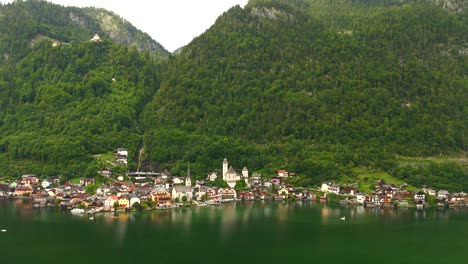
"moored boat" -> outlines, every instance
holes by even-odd
[[[75,208],[71,210],[71,213],[74,214],[84,214],[85,212],[85,210],[83,209]]]

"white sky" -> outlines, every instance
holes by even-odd
[[[147,33],[154,39],[164,46],[167,50],[172,51],[189,43],[195,37],[202,33],[211,26],[220,15],[231,7],[238,4],[244,7],[249,0],[47,0],[51,2],[66,6],[72,6],[85,7],[89,6],[100,7],[110,10],[123,17],[139,29]],[[0,0],[0,2],[5,3],[12,2],[12,0]]]

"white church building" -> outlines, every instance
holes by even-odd
[[[226,158],[223,161],[222,170],[223,180],[226,181],[229,187],[234,188],[236,184],[236,182],[241,180],[243,177],[247,185],[249,184],[248,181],[248,170],[245,166],[242,171],[242,175],[238,174],[232,166],[230,167],[228,166],[228,162]]]

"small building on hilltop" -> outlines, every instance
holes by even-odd
[[[125,149],[119,148],[118,150],[117,148],[116,159],[118,164],[123,165],[127,165],[128,161],[128,151]]]
[[[92,39],[89,40],[92,42],[101,42],[102,40],[98,34],[95,34]]]

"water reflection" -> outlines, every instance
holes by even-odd
[[[383,263],[392,263],[396,258],[411,263],[439,263],[443,252],[449,252],[453,263],[462,263],[466,256],[466,222],[468,218],[468,209],[387,209],[346,206],[309,202],[247,201],[211,207],[200,207],[144,212],[118,213],[119,218],[111,218],[113,213],[96,214],[93,222],[86,216],[75,216],[67,211],[62,212],[56,208],[33,208],[27,203],[10,200],[0,200],[0,228],[6,228],[9,232],[0,234],[0,245],[2,249],[2,263],[18,263],[18,256],[31,257],[27,262],[56,263],[58,259],[67,259],[74,263],[79,252],[86,252],[86,259],[107,263],[121,263],[133,261],[167,263],[203,262],[207,263],[222,262],[283,263],[302,262],[306,259],[328,263],[357,262],[369,263],[377,260]],[[388,262],[382,261],[391,249],[376,241],[380,238],[385,238],[385,245],[402,245],[391,251],[392,257]],[[55,248],[53,254],[49,253],[51,248]],[[339,220],[345,215],[346,221]],[[41,255],[37,252],[48,252]],[[233,257],[234,252],[240,253]]]
[[[329,204],[322,204],[321,213],[321,219],[323,224],[338,223],[341,221],[341,217],[346,217],[346,214],[341,212],[340,207],[328,205]]]
[[[180,208],[180,209],[168,211],[169,213],[170,211],[170,217],[171,223],[174,229],[178,229],[182,231],[184,231],[180,233],[187,238],[190,236],[191,232],[192,214],[193,210],[190,209],[192,208]]]
[[[119,248],[123,248],[125,239],[127,232],[127,227],[128,219],[129,218],[122,218],[122,221],[119,217],[119,221],[117,221],[117,226],[115,229],[115,240],[116,244]],[[123,220],[126,219],[127,219],[127,220]]]
[[[119,213],[118,218],[114,218],[112,213],[104,213],[95,216],[95,224],[105,225],[114,230],[116,240],[121,246],[127,235],[129,225],[139,225],[150,224],[155,228],[160,228],[167,225],[174,229],[180,230],[188,237],[191,233],[194,225],[200,225],[206,228],[215,228],[219,230],[220,240],[225,240],[238,230],[244,230],[251,223],[261,221],[271,221],[275,224],[275,228],[280,231],[290,224],[291,218],[299,212],[305,213],[308,218],[304,220],[315,218],[323,225],[342,224],[344,216],[346,224],[359,224],[371,222],[389,223],[415,221],[448,221],[454,216],[468,212],[466,208],[453,209],[439,208],[424,209],[420,210],[404,208],[394,209],[367,208],[360,206],[347,206],[299,201],[295,202],[279,201],[244,201],[236,203],[229,203],[218,206],[213,206],[164,210],[145,212]],[[42,222],[53,222],[56,218],[70,217],[70,212],[62,212],[57,208],[33,208],[31,201],[18,199],[10,200],[0,200],[0,215],[12,217],[20,221],[31,220]],[[73,219],[79,221],[89,221],[88,217],[74,216]]]

